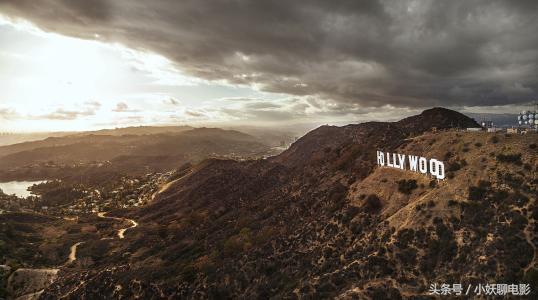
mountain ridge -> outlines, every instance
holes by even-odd
[[[263,144],[256,138],[250,135],[233,130],[226,130],[215,128],[195,128],[175,133],[167,133],[132,135],[100,135],[90,134],[51,138],[39,141],[0,147],[0,180],[9,181],[21,178],[26,179],[65,179],[69,177],[80,178],[79,173],[95,174],[105,172],[124,173],[134,175],[145,174],[153,170],[161,172],[171,170],[187,162],[196,162],[211,156],[260,156],[270,151],[269,146]]]
[[[532,232],[538,216],[535,195],[537,188],[536,146],[528,136],[506,136],[483,132],[469,133],[451,129],[453,112],[435,110],[421,116],[408,118],[401,123],[368,123],[339,127],[323,126],[308,133],[280,155],[264,160],[239,161],[211,159],[178,171],[177,178],[148,205],[139,209],[117,210],[112,214],[137,220],[139,226],[131,230],[122,243],[102,243],[106,256],[92,256],[91,267],[81,265],[72,270],[64,270],[55,283],[44,291],[43,299],[52,299],[74,289],[73,297],[167,297],[220,299],[225,298],[312,298],[417,299],[427,296],[429,284],[437,283],[526,282],[536,263],[536,237]],[[378,148],[439,158],[447,163],[447,180],[438,181],[417,173],[376,167],[375,152]],[[459,128],[477,125],[472,119],[460,118]],[[94,241],[85,243],[87,249],[95,249]],[[431,132],[432,126],[445,131]]]

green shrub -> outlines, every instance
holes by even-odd
[[[485,196],[487,191],[485,188],[477,186],[472,186],[468,188],[468,199],[471,200],[477,201],[479,200],[483,200]]]
[[[461,169],[461,165],[456,161],[452,161],[454,162],[449,162],[447,169],[447,172],[453,172],[457,171]]]
[[[382,208],[382,204],[381,201],[378,196],[374,194],[371,194],[366,197],[364,206],[366,210],[367,211],[371,212],[375,212]]]
[[[223,247],[224,254],[227,256],[232,256],[242,252],[242,248],[243,243],[235,236],[233,236],[226,240]]]
[[[193,265],[189,264],[180,269],[180,273],[183,279],[188,282],[192,282],[196,279],[197,271],[197,270]]]
[[[233,256],[244,251],[248,250],[252,247],[253,241],[251,231],[249,228],[242,228],[238,234],[230,237],[226,240],[223,246],[223,251],[226,256]]]
[[[498,154],[496,157],[497,161],[505,163],[512,163],[518,165],[522,165],[521,156],[521,154],[519,153],[517,154]]]
[[[452,200],[452,199],[448,201],[448,206],[450,207],[454,206],[458,204],[458,201],[454,200]]]
[[[412,191],[418,187],[416,180],[412,179],[408,180],[402,179],[397,182],[398,186],[398,191],[404,194],[411,194]]]
[[[261,245],[269,241],[275,236],[277,232],[276,231],[273,227],[269,226],[264,226],[256,235],[255,240],[258,245]]]

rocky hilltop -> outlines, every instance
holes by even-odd
[[[528,136],[458,131],[457,128],[478,127],[476,122],[456,112],[436,107],[416,116],[392,123],[372,122],[341,127],[323,126],[307,134],[280,155],[268,159],[239,162],[213,159],[180,168],[149,205],[136,209],[114,211],[113,215],[137,220],[139,226],[129,230],[123,240],[89,240],[80,246],[78,262],[59,271],[57,281],[45,290],[42,299],[70,298],[182,298],[307,299],[330,298],[355,299],[427,299],[430,284],[531,283],[536,291],[537,271],[537,199],[538,177],[536,135]],[[411,171],[377,167],[376,150],[415,154],[445,161],[447,178],[441,182]]]

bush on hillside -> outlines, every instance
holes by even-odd
[[[365,209],[370,212],[375,212],[379,211],[382,207],[382,205],[381,201],[378,196],[374,194],[371,194],[366,197],[364,205]]]
[[[468,188],[468,199],[471,200],[476,201],[483,200],[485,196],[487,191],[485,188],[477,186],[472,186]]]
[[[520,152],[516,154],[498,154],[496,157],[497,161],[505,163],[512,163],[518,165],[522,165],[521,156]]]
[[[411,194],[412,191],[418,187],[416,180],[412,179],[408,180],[402,179],[397,182],[398,186],[398,191],[404,194]]]

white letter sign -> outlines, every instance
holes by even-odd
[[[438,179],[441,180],[445,178],[445,168],[443,162],[433,158],[428,160],[427,158],[414,155],[410,155],[395,153],[386,153],[381,151],[376,151],[377,162],[378,166],[385,166],[405,170],[407,165],[409,165],[409,170],[416,172],[419,172],[423,174],[429,174]],[[406,164],[406,156],[408,161],[408,164]],[[386,156],[386,164],[385,161],[385,154]]]

